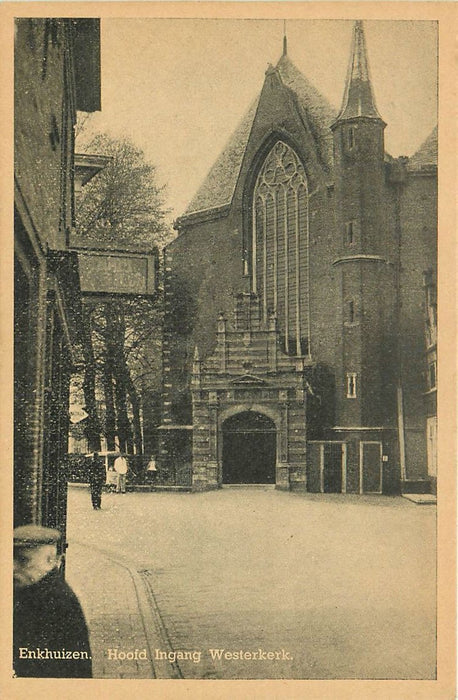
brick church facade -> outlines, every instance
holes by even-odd
[[[425,283],[432,298],[436,277],[437,203],[437,131],[433,132],[413,157],[394,159],[384,152],[384,121],[378,111],[370,78],[363,25],[356,21],[347,80],[340,112],[336,112],[290,61],[286,45],[277,65],[267,70],[263,88],[185,212],[176,222],[178,236],[165,250],[164,400],[159,459],[163,469],[174,470],[176,481],[197,490],[217,488],[227,483],[275,483],[277,488],[321,492],[387,493],[428,489],[427,419],[435,421],[435,371],[427,365],[435,360],[435,352],[427,348],[425,329],[431,312],[425,303]]]

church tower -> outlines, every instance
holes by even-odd
[[[353,30],[353,39],[348,73],[341,110],[331,128],[333,132],[335,173],[336,231],[338,256],[332,263],[336,267],[341,327],[341,355],[336,374],[337,429],[347,431],[357,428],[355,436],[362,440],[369,440],[374,427],[385,427],[388,404],[392,403],[390,376],[392,361],[389,337],[393,323],[393,267],[390,260],[385,207],[384,142],[385,123],[377,110],[369,72],[363,25],[361,21],[356,21]]]

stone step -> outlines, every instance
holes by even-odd
[[[402,481],[401,482],[401,494],[427,494],[431,492],[430,484],[429,480],[423,479],[411,480],[407,479]]]
[[[423,494],[417,493],[403,493],[402,497],[418,505],[434,505],[437,503],[437,499],[435,495],[427,493]]]

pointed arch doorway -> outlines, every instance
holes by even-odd
[[[222,470],[223,484],[275,484],[277,447],[277,431],[274,421],[265,415],[255,411],[243,411],[225,420],[222,425],[223,448],[222,453]]]

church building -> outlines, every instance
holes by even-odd
[[[354,24],[350,63],[340,111],[336,112],[289,59],[285,37],[281,60],[268,68],[260,95],[248,111],[185,212],[175,223],[178,235],[165,249],[165,314],[163,348],[164,394],[159,460],[163,469],[174,474],[175,482],[196,490],[215,489],[230,483],[270,483],[281,489],[315,492],[388,493],[429,490],[427,430],[434,420],[435,374],[427,363],[436,353],[427,350],[425,279],[432,290],[436,282],[437,204],[437,131],[433,132],[413,157],[394,159],[384,151],[384,117],[379,113],[369,70],[363,23]]]

